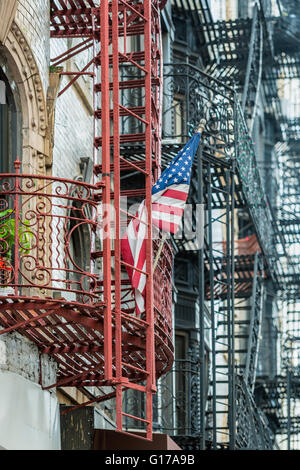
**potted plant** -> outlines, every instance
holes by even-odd
[[[9,283],[9,274],[12,270],[12,252],[15,241],[15,219],[13,216],[14,211],[8,208],[7,210],[0,212],[0,246],[2,254],[0,257],[0,271],[3,275],[0,275],[0,285]],[[33,235],[29,228],[29,221],[23,221],[18,228],[19,250],[20,254],[29,254],[30,250],[30,240]]]

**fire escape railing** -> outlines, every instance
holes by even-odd
[[[299,170],[295,165],[291,179],[288,166],[283,178],[285,186],[293,186],[293,193],[282,193],[282,197],[290,199],[285,205],[294,206],[295,214],[289,214],[287,210],[280,212],[279,225],[275,214],[266,197],[257,165],[254,145],[250,137],[256,113],[258,96],[262,88],[266,100],[265,113],[278,122],[275,130],[277,137],[282,138],[294,149],[293,160],[297,162],[299,136],[297,119],[289,120],[283,114],[279,85],[285,79],[300,78],[299,35],[299,20],[295,14],[295,2],[287,0],[275,3],[279,6],[281,17],[276,18],[272,17],[271,2],[261,1],[254,6],[253,18],[238,18],[234,20],[213,22],[211,15],[203,14],[203,2],[184,2],[174,1],[174,16],[183,21],[191,21],[200,39],[201,55],[207,71],[222,80],[221,90],[224,82],[229,84],[235,82],[238,91],[244,91],[242,106],[243,112],[237,102],[235,108],[235,160],[239,182],[235,189],[242,192],[242,202],[237,198],[237,207],[247,205],[263,254],[264,263],[273,282],[272,287],[281,294],[287,293],[287,300],[297,302],[299,297],[298,260],[299,255],[290,256],[289,251],[299,239],[299,218],[297,205],[298,191],[298,183],[294,181]],[[186,109],[178,107],[187,125],[183,135],[189,135],[196,120],[186,104]],[[282,429],[287,426],[293,437],[297,430],[297,420],[290,414],[288,418],[282,419]],[[285,346],[286,355],[290,358],[290,354],[298,355],[297,339],[290,336]],[[253,433],[251,438],[241,442],[240,446],[263,448]],[[209,145],[204,143],[203,156],[213,162],[216,152],[209,150]],[[220,146],[220,156],[231,163],[234,154],[224,151],[224,141]],[[211,97],[207,95],[199,107],[203,115],[208,114],[207,109]],[[197,110],[195,87],[194,95],[187,93],[192,104],[191,109]],[[185,78],[183,72],[180,86],[172,88],[180,95],[179,90]],[[207,140],[212,137],[208,129]],[[289,311],[288,316],[292,319],[293,312]],[[248,427],[246,422],[240,428],[242,434],[243,426]],[[254,433],[260,431],[253,425]],[[244,402],[251,408],[248,399]],[[250,126],[246,122],[251,117]],[[287,445],[291,446],[291,436]],[[292,183],[285,181],[286,176]],[[248,415],[246,420],[253,421]]]
[[[274,449],[274,436],[270,429],[269,424],[263,412],[256,405],[253,397],[242,378],[238,376],[236,379],[237,389],[237,396],[236,394],[237,406],[236,418],[237,420],[237,447],[242,450],[243,449],[270,450]]]
[[[59,364],[57,383],[46,388],[65,385],[83,387],[91,385],[100,386],[106,383],[103,373],[103,324],[105,303],[103,284],[103,273],[90,251],[91,236],[100,229],[98,213],[100,208],[99,196],[100,186],[66,179],[19,173],[20,162],[16,162],[16,174],[0,174],[0,305],[0,335],[18,331],[37,344],[42,354],[52,355]],[[166,242],[154,275],[154,332],[156,348],[160,358],[157,362],[157,378],[171,367],[173,353],[172,330],[172,283],[173,253]],[[121,300],[122,310],[127,318],[127,325],[123,327],[124,359],[130,361],[135,347],[140,348],[140,354],[144,350],[143,336],[137,327],[134,317],[135,305],[132,289],[128,279],[123,278],[121,288]],[[114,318],[115,304],[115,279],[112,283],[112,309]],[[84,252],[79,252],[79,239],[85,238]],[[159,241],[153,240],[154,257],[158,249]],[[128,370],[129,376],[137,378],[136,373]],[[135,359],[136,367],[144,359]]]
[[[260,173],[257,164],[254,146],[253,142],[248,132],[248,129],[239,105],[237,105],[236,120],[236,152],[237,150],[236,158],[237,168],[242,184],[243,190],[252,219],[255,226],[260,245],[264,253],[266,262],[274,282],[278,284],[278,278],[282,271],[276,249],[276,234],[273,229],[276,228],[276,222],[270,209],[262,183]]]
[[[234,437],[235,420],[234,415],[239,406],[237,399],[240,395],[235,384],[234,363],[241,365],[240,374],[244,374],[246,369],[247,393],[251,396],[255,378],[262,312],[264,269],[260,259],[259,277],[257,272],[258,256],[256,264],[253,256],[246,257],[238,256],[232,257],[230,215],[234,209],[248,209],[263,252],[263,258],[272,275],[276,278],[276,271],[268,258],[270,254],[275,258],[274,236],[273,231],[275,223],[268,206],[257,166],[253,143],[234,90],[193,66],[181,63],[165,66],[164,72],[165,92],[164,110],[163,163],[167,163],[182,141],[188,138],[194,127],[203,116],[207,122],[201,152],[202,169],[199,173],[199,162],[195,166],[189,201],[195,204],[199,201],[199,181],[203,181],[203,201],[207,210],[207,235],[203,252],[205,267],[205,292],[204,297],[209,303],[212,325],[211,329],[213,346],[212,357],[226,355],[229,363],[217,361],[212,368],[213,374],[211,378],[216,387],[214,392],[208,396],[212,406],[208,411],[209,420],[206,432],[206,444],[216,448],[221,445],[238,445]],[[240,299],[252,297],[254,305],[251,320],[239,320],[235,326],[233,317],[236,304],[233,299],[235,295]],[[215,248],[208,236],[214,230],[211,221],[218,221],[218,217],[226,226],[226,242],[224,241],[223,253]],[[190,437],[197,449],[203,444],[203,429],[200,415],[200,429]],[[228,419],[228,424],[220,425],[220,402]],[[188,240],[176,241],[178,249],[184,253],[188,244]],[[197,263],[197,250],[189,241],[189,252]],[[243,337],[246,345],[235,351],[233,345]],[[179,441],[188,446],[188,438],[181,436]],[[257,282],[257,287],[251,288],[253,282]],[[236,182],[233,186],[229,183],[232,179]],[[214,210],[220,210],[217,218]],[[226,391],[222,393],[221,388],[226,386]],[[205,392],[201,387],[200,379],[201,396]],[[197,269],[201,272],[201,261]],[[239,305],[240,310],[248,308]],[[246,269],[248,277],[244,277]],[[252,445],[249,439],[247,445]],[[243,432],[238,428],[237,433]]]
[[[203,148],[203,154],[210,159],[217,158],[225,162],[235,161],[240,181],[238,187],[242,194],[238,196],[237,206],[247,205],[253,221],[257,235],[272,277],[275,283],[281,270],[276,253],[274,229],[276,222],[270,210],[265,193],[257,163],[254,145],[241,109],[233,89],[223,83],[191,65],[185,64],[166,64],[164,68],[164,78],[165,84],[164,95],[165,103],[163,117],[165,124],[164,129],[164,145],[166,157],[176,144],[187,138],[201,118],[205,116],[207,123]],[[217,145],[217,153],[214,149]]]
[[[50,0],[50,34],[52,38],[63,38],[60,44],[70,48],[51,61],[53,71],[67,78],[58,94],[59,100],[81,76],[93,78],[92,89],[93,124],[90,131],[94,170],[91,184],[52,177],[19,174],[21,163],[16,161],[16,174],[0,175],[0,272],[0,335],[15,331],[27,337],[37,345],[42,354],[49,354],[59,363],[57,381],[45,388],[41,369],[40,385],[45,389],[72,385],[85,390],[89,387],[106,387],[104,391],[89,392],[90,400],[77,406],[114,399],[117,431],[124,430],[125,421],[130,421],[130,429],[134,431],[134,424],[138,422],[147,439],[152,440],[152,402],[156,389],[156,379],[169,370],[173,362],[172,291],[173,254],[167,242],[154,269],[153,260],[159,244],[152,238],[151,193],[153,181],[157,179],[160,162],[161,128],[161,40],[160,9],[165,2],[147,0],[137,1]],[[124,228],[135,216],[121,206],[122,196],[144,199],[147,213],[145,244],[146,262],[142,272],[147,278],[146,287],[145,312],[140,315],[136,311],[133,291],[125,268],[140,269],[124,262],[121,255],[121,240]],[[143,403],[136,416],[124,412],[123,396],[133,390]],[[89,49],[92,57],[85,57],[86,65],[80,70],[72,71],[73,57]],[[132,144],[140,146],[137,161],[123,150]],[[130,65],[136,78],[127,82],[122,73],[123,67]],[[81,254],[78,240],[82,234],[86,245],[86,252]],[[133,94],[138,102],[131,105],[125,101],[126,96]],[[124,175],[130,178],[130,187],[126,186]],[[66,62],[71,66],[67,72],[63,68]]]
[[[27,297],[31,296],[29,289],[33,292],[42,290],[45,296],[53,299],[64,296],[66,301],[92,306],[96,304],[100,306],[103,301],[102,297],[97,286],[98,272],[90,268],[90,255],[79,260],[75,253],[75,244],[82,233],[86,234],[88,241],[97,228],[98,206],[94,196],[100,188],[86,183],[60,178],[20,174],[17,167],[17,174],[0,174],[0,204],[1,208],[0,227],[0,245],[2,264],[2,270],[0,295],[10,295],[16,297]]]

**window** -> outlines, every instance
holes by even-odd
[[[187,133],[186,124],[187,119],[186,106],[186,99],[185,95],[176,94],[174,97],[173,107],[174,111],[174,130],[175,136],[182,138],[185,138]]]
[[[69,243],[68,254],[67,279],[69,282],[70,293],[67,297],[67,300],[72,301],[83,301],[81,292],[88,292],[90,288],[89,282],[90,282],[89,278],[85,273],[90,271],[90,232],[88,223],[85,223],[82,212],[81,213],[82,207],[79,202],[75,203],[70,212],[69,226],[68,229],[69,234],[68,239]]]
[[[188,433],[189,421],[189,372],[190,374],[189,363],[187,355],[188,339],[188,335],[183,332],[178,332],[177,330],[175,337],[175,378],[176,414],[176,422],[177,434],[184,435]]]
[[[11,172],[13,171],[13,163],[17,157],[18,154],[21,159],[21,150],[20,113],[18,110],[18,98],[16,86],[12,79],[8,78],[9,73],[6,74],[0,66],[0,173]]]

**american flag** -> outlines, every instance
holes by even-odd
[[[193,160],[197,150],[200,141],[201,133],[197,131],[171,162],[153,186],[152,191],[152,223],[162,231],[174,234],[176,233],[180,225],[189,190]],[[146,248],[147,226],[147,215],[144,200],[140,205],[136,215],[129,224],[121,241],[121,252],[124,262],[132,266],[137,269],[131,268],[127,266],[126,269],[135,295],[136,313],[139,314],[145,312],[146,270]]]

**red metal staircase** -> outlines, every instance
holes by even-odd
[[[93,48],[93,57],[80,72],[59,72],[70,77],[68,84],[60,91],[59,96],[66,92],[78,78],[85,74],[93,77],[94,141],[94,176],[91,184],[59,178],[25,175],[19,173],[0,175],[0,204],[2,210],[12,207],[15,223],[30,232],[30,251],[22,250],[22,240],[15,236],[14,257],[6,261],[12,270],[1,276],[1,287],[14,289],[13,293],[0,294],[0,325],[4,328],[0,334],[17,331],[37,344],[41,353],[52,355],[59,364],[58,379],[56,383],[43,388],[62,386],[89,387],[103,387],[101,395],[90,399],[88,403],[116,398],[116,428],[123,432],[125,420],[127,429],[134,430],[138,426],[148,439],[152,439],[152,397],[156,390],[156,379],[171,368],[173,357],[172,328],[172,252],[166,243],[157,267],[153,274],[153,257],[159,246],[152,239],[151,210],[151,189],[160,169],[161,115],[161,50],[160,5],[158,1],[144,1],[106,0],[99,2],[87,0],[51,0],[51,38],[83,39],[51,61],[54,70],[88,48]],[[130,202],[145,199],[147,210],[147,243],[146,274],[147,278],[146,311],[144,316],[136,316],[131,288],[121,256],[120,241],[123,231],[133,216],[121,203],[122,197],[128,197]],[[73,234],[84,227],[90,235],[90,271],[75,263],[69,248]],[[124,395],[130,389],[141,395],[142,408],[138,414],[133,415],[124,411]],[[6,218],[0,219],[2,252],[5,252],[5,232],[10,230]],[[130,187],[124,183],[123,176],[138,173],[130,181]],[[49,243],[45,244],[43,238],[48,237]]]

